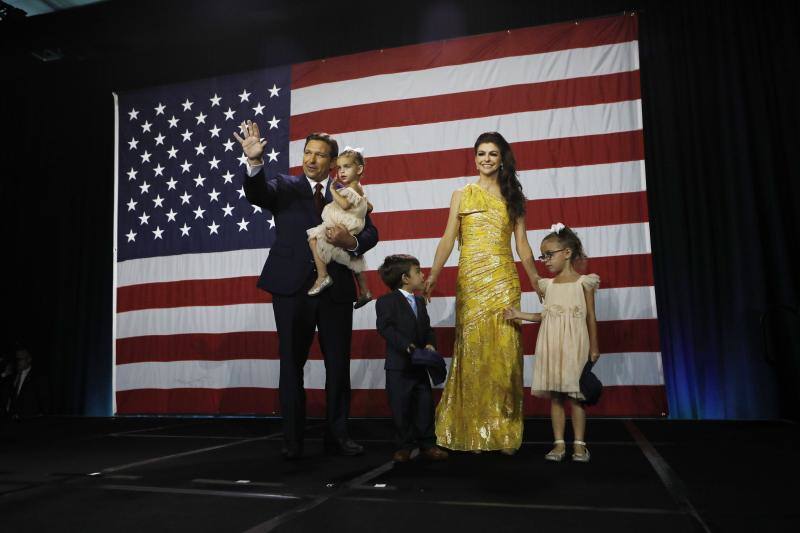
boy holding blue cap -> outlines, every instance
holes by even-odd
[[[423,347],[435,356],[435,334],[430,324],[424,298],[415,296],[414,292],[424,290],[424,275],[420,270],[419,260],[411,255],[398,254],[386,257],[378,271],[383,281],[391,290],[376,301],[376,325],[379,333],[386,341],[386,389],[397,433],[398,448],[393,457],[394,462],[408,462],[413,450],[418,447],[423,458],[436,461],[447,459],[448,453],[437,447],[434,426],[434,408],[431,384],[425,366],[412,363],[412,353]]]

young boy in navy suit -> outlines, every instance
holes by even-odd
[[[422,291],[424,287],[424,275],[421,271],[418,259],[409,255],[398,254],[386,257],[379,269],[380,276],[391,292],[380,297],[376,302],[376,326],[387,345],[385,366],[387,394],[397,433],[398,450],[393,455],[394,462],[408,462],[414,448],[420,448],[420,455],[430,460],[446,460],[449,454],[435,445],[433,395],[428,375],[424,366],[411,364],[411,354],[417,348],[423,347],[434,350],[436,340],[426,309],[424,298],[415,296],[413,291]]]

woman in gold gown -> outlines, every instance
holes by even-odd
[[[455,344],[450,369],[436,414],[437,444],[450,449],[476,451],[499,450],[511,455],[521,446],[523,419],[523,358],[521,333],[518,325],[503,319],[503,308],[520,304],[521,288],[511,249],[512,232],[518,254],[533,287],[538,288],[538,274],[534,266],[533,252],[527,240],[525,224],[525,198],[516,175],[516,163],[511,147],[499,133],[489,132],[479,136],[474,145],[478,180],[453,193],[447,226],[437,248],[433,266],[425,286],[428,298],[457,238],[460,243],[456,296]]]

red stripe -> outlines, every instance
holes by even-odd
[[[252,303],[268,303],[272,301],[269,294],[255,287],[257,277],[237,277],[233,278],[190,280],[122,286],[117,289],[117,312],[156,308],[169,308],[189,306],[208,306],[229,305],[234,298],[237,304]]]
[[[161,308],[228,305],[252,303],[271,303],[271,295],[256,287],[257,276],[212,280],[193,280],[133,285],[118,288],[117,312]],[[587,266],[601,277],[604,288],[639,286],[650,286],[654,284],[650,254],[592,258]],[[457,267],[446,267],[439,276],[435,296],[454,296]],[[367,272],[369,286],[376,297],[388,292],[375,269]],[[524,291],[528,292],[532,290],[522,267],[518,262],[517,267]],[[376,269],[382,259],[376,257],[371,266]],[[536,263],[541,275],[549,275],[541,265]],[[535,252],[538,243],[532,243]]]
[[[519,29],[403,47],[371,51],[292,65],[292,90],[319,84],[378,75],[427,69],[520,55],[524,55],[626,42],[637,39],[639,21],[633,16],[618,16],[607,18],[557,24]]]
[[[601,353],[660,352],[659,332],[657,319],[643,319],[641,320],[631,320],[598,322],[598,343],[600,347]],[[534,323],[523,327],[523,354],[534,354],[539,325]]]
[[[636,192],[555,199],[548,199],[529,201],[526,206],[526,229],[548,229],[554,220],[558,220],[571,227],[587,227],[647,222],[649,220],[648,211],[647,193],[643,191]]]
[[[117,414],[249,414],[278,416],[280,411],[277,389],[244,388],[224,389],[138,389],[116,392]],[[590,416],[666,416],[667,410],[665,386],[614,386],[605,387],[599,404],[586,410]],[[391,417],[385,390],[381,389],[358,389],[352,391],[350,415],[354,417]],[[324,389],[307,389],[307,416],[312,417],[325,417]],[[549,416],[549,403],[545,400],[532,397],[526,388],[524,399],[524,415],[529,416]],[[438,403],[441,394],[441,390],[434,390],[434,401]]]
[[[290,140],[304,139],[312,132],[324,131],[333,134],[347,132],[416,125],[506,114],[635,100],[641,97],[638,71],[504,87],[367,104],[323,110],[292,116],[290,120]]]
[[[518,171],[580,166],[644,160],[642,129],[627,132],[593,135],[512,143]],[[364,185],[451,178],[476,175],[473,148],[458,149],[430,152],[372,157],[367,157]],[[301,167],[290,168],[291,174],[301,174]]]
[[[550,227],[554,220],[562,221],[570,227],[585,227],[648,222],[648,208],[646,191],[568,198],[529,200],[526,204],[526,229],[542,229]],[[387,241],[396,240],[440,237],[444,232],[449,214],[449,208],[411,211],[378,212],[371,214],[372,221],[379,231],[381,239]]]
[[[117,365],[144,362],[161,362],[195,360],[218,361],[238,359],[279,359],[278,333],[274,332],[238,332],[221,334],[189,334],[135,337],[116,340],[117,352],[116,359]],[[660,352],[657,319],[646,320],[602,321],[598,323],[598,340],[603,353],[649,352]],[[352,359],[379,359],[385,356],[385,342],[375,330],[355,330],[352,335],[351,354]],[[442,355],[449,357],[452,353],[455,331],[453,327],[436,328],[437,344]],[[523,347],[526,354],[534,354],[538,324],[526,324],[523,328]],[[321,351],[315,338],[308,358],[322,360]]]

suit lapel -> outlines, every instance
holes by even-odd
[[[415,329],[415,340],[420,338],[421,324],[421,306],[419,300],[416,296],[413,296],[417,305],[417,314],[415,315],[410,303],[403,294],[398,289],[396,292],[399,305],[406,309],[410,319],[413,321]]]
[[[307,178],[304,174],[293,177],[297,179],[294,184],[295,189],[299,192],[300,196],[305,199],[303,204],[309,216],[309,227],[315,226],[321,222],[321,216],[316,212],[313,196],[313,191]]]
[[[403,294],[398,290],[395,291],[398,303],[401,307],[406,310],[412,320],[416,321],[416,318],[410,304]]]

